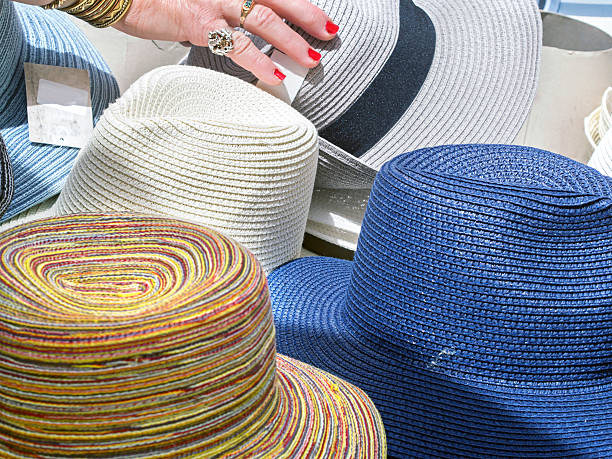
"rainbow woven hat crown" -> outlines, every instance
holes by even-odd
[[[123,215],[94,215],[88,214],[39,221],[4,232],[0,241],[0,454],[4,457],[192,457],[377,457],[386,455],[384,430],[376,409],[364,393],[341,380],[302,363],[276,355],[274,330],[266,280],[259,263],[246,249],[218,233],[179,221]]]
[[[500,145],[441,146],[408,153],[387,163],[378,174],[369,202],[354,262],[316,257],[297,260],[274,271],[269,278],[279,351],[334,373],[363,388],[379,408],[388,436],[390,454],[405,457],[610,457],[612,446],[612,180],[586,166],[556,154],[530,148]]]

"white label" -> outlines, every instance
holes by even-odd
[[[87,91],[44,79],[40,79],[38,88],[37,101],[38,104],[53,104],[65,106],[76,106],[87,107],[88,105],[89,95]]]
[[[29,133],[29,138],[31,142],[79,148],[85,147],[93,133],[93,119],[90,99],[89,84],[89,75],[86,70],[27,63],[24,65],[26,81],[27,106]]]
[[[309,71],[309,69],[300,65],[294,61],[285,54],[275,49],[271,56],[271,58],[278,68],[286,77],[280,85],[270,85],[258,80],[257,87],[273,95],[291,105],[295,98],[303,83],[305,78]]]

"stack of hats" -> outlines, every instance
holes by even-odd
[[[90,89],[93,116],[96,120],[105,108],[118,96],[118,87],[105,62],[93,46],[70,20],[62,13],[24,5],[8,0],[0,0],[0,95],[0,133],[6,146],[14,183],[14,193],[0,220],[5,221],[52,196],[59,193],[78,153],[78,149],[51,145],[36,144],[29,141],[25,87],[23,68],[24,62],[82,69],[88,70],[91,84]],[[8,166],[3,162],[3,172]]]
[[[321,149],[316,185],[321,191],[315,192],[307,226],[307,232],[328,243],[354,250],[365,205],[354,198],[370,190],[377,171],[387,161],[404,152],[423,147],[459,143],[511,143],[522,127],[535,95],[540,61],[542,25],[537,5],[533,0],[323,0],[314,0],[314,4],[322,8],[340,27],[340,36],[329,42],[321,42],[297,29],[322,56],[320,65],[309,72],[292,105],[315,124],[319,132]],[[252,82],[255,77],[228,60],[214,55],[206,48],[194,47],[185,63],[218,70]],[[268,51],[264,43],[258,40],[263,50]]]
[[[612,456],[612,179],[567,157],[530,147],[503,145],[527,139],[550,95],[536,90],[542,55],[542,20],[534,0],[314,0],[340,27],[340,36],[327,43],[303,35],[322,54],[321,65],[311,70],[291,106],[252,86],[253,75],[202,48],[192,48],[186,66],[160,67],[141,77],[116,103],[117,86],[101,57],[62,14],[0,0],[0,70],[0,217],[5,224],[0,239],[0,457],[240,457],[385,458],[388,452],[397,457]],[[96,128],[91,141],[81,150],[29,143],[22,66],[24,61],[88,69]],[[585,124],[595,151],[590,165],[612,175],[612,87]],[[319,257],[297,259],[306,228],[322,241],[357,250],[353,261]],[[577,43],[584,53],[612,51],[609,35],[598,33]],[[543,39],[549,48],[574,53],[554,34]],[[543,19],[557,32],[566,22],[550,14]],[[588,89],[601,97],[601,75]],[[559,98],[560,106],[580,97],[574,93]],[[269,45],[252,37],[268,53]]]
[[[6,231],[0,240],[0,281],[4,287],[0,307],[0,451],[3,457],[317,457],[369,458],[386,456],[385,435],[377,410],[363,392],[340,379],[275,352],[275,336],[266,279],[258,261],[240,245],[218,233],[180,221],[124,215],[89,215],[42,220]]]
[[[370,198],[354,262],[321,257],[302,258],[280,267],[269,278],[279,351],[343,377],[365,390],[379,409],[387,431],[390,455],[401,457],[570,457],[609,457],[612,453],[612,375],[611,371],[612,314],[612,179],[568,158],[533,148],[498,145],[441,146],[408,153],[386,164],[379,173]]]
[[[63,214],[78,212],[129,211],[181,218],[218,229],[242,243],[253,252],[267,272],[299,255],[316,173],[318,153],[318,139],[315,127],[294,109],[272,96],[240,80],[208,70],[177,66],[157,68],[143,76],[115,103],[106,110],[96,127],[92,140],[82,151],[56,204],[56,213]]]

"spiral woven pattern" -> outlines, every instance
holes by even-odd
[[[262,269],[254,256],[233,241],[213,231],[179,221],[123,215],[88,214],[36,221],[4,232],[0,241],[0,452],[3,457],[200,457],[334,457],[374,457],[385,454],[385,436],[378,413],[367,397],[357,388],[304,364],[277,356],[267,284]]]
[[[303,258],[277,269],[269,278],[280,352],[334,373],[365,389],[380,411],[388,434],[390,455],[402,457],[440,456],[445,457],[609,457],[612,453],[612,302],[612,180],[589,167],[556,154],[525,147],[497,145],[465,145],[425,149],[400,156],[381,168],[370,196],[354,262],[324,258]]]
[[[127,211],[181,218],[218,229],[243,244],[256,255],[266,272],[296,257],[301,247],[316,171],[318,152],[318,138],[314,125],[285,103],[254,87],[235,78],[205,69],[181,66],[170,66],[156,69],[141,78],[114,104],[105,112],[97,126],[91,142],[81,153],[57,202],[57,213],[108,211]]]

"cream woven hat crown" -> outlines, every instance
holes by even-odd
[[[318,139],[315,127],[294,109],[272,96],[236,78],[208,70],[181,66],[169,66],[155,69],[141,78],[115,103],[106,110],[96,127],[92,140],[81,152],[54,209],[55,214],[87,212],[128,211],[181,218],[215,228],[242,243],[254,253],[267,271],[297,256],[301,246],[315,177],[318,152]]]

